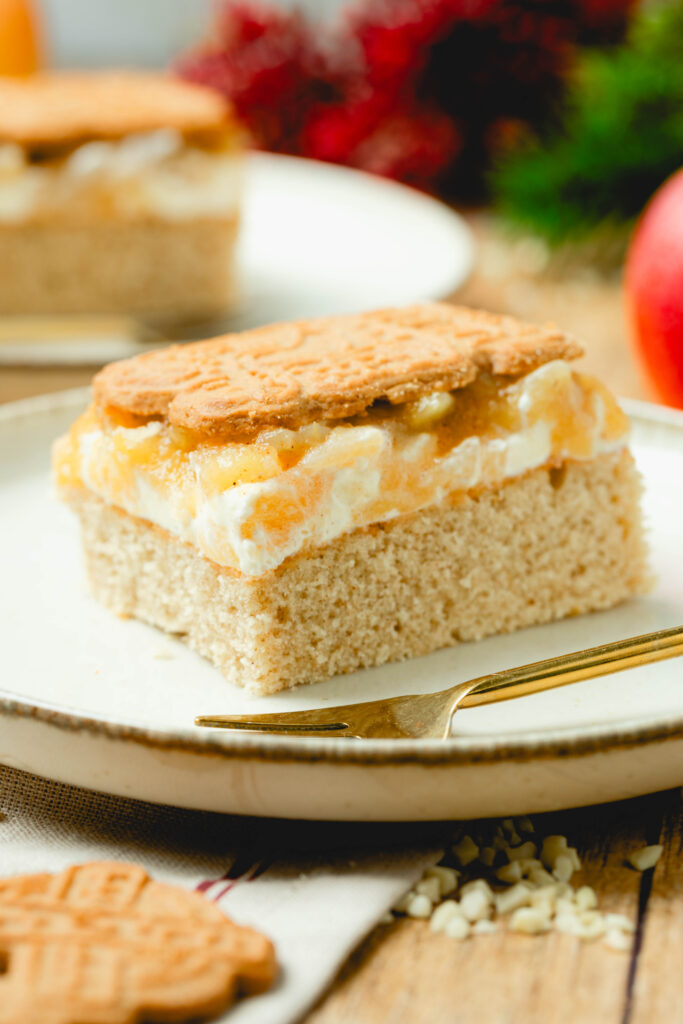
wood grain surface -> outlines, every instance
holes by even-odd
[[[351,956],[330,992],[305,1020],[305,1024],[661,1024],[683,1023],[683,860],[683,804],[680,790],[624,802],[534,818],[539,831],[564,834],[578,846],[584,866],[571,883],[592,885],[598,896],[600,909],[626,915],[637,925],[629,951],[614,951],[598,940],[588,942],[560,933],[530,936],[505,931],[458,941],[430,930],[426,922],[400,918],[390,925],[380,925]],[[662,841],[666,849],[656,869],[640,874],[626,864],[628,855],[643,845]]]

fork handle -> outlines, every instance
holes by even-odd
[[[683,654],[683,626],[677,626],[541,661],[510,670],[505,670],[473,681],[473,687],[453,706],[452,713],[458,708],[494,703],[547,690],[579,681],[678,656]]]

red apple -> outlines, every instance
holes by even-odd
[[[665,182],[650,201],[636,227],[627,256],[625,279],[627,304],[635,341],[643,364],[657,396],[667,404],[683,408],[683,168]]]

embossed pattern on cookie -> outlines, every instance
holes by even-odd
[[[272,943],[258,932],[236,925],[201,895],[153,881],[141,867],[126,863],[94,862],[65,869],[61,873],[19,876],[0,880],[0,1024],[135,1024],[142,1021],[175,1022],[206,1019],[219,1013],[240,995],[261,992],[271,985],[276,969]]]
[[[558,328],[525,324],[511,318],[434,302],[358,315],[279,324],[146,354],[106,366],[93,380],[97,405],[143,417],[165,416],[173,424],[202,433],[248,435],[269,426],[297,427],[314,420],[332,420],[360,414],[378,399],[399,404],[436,391],[449,391],[466,386],[484,372],[508,377],[531,371],[549,361],[577,357],[583,349]]]

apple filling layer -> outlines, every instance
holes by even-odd
[[[33,160],[25,149],[14,143],[0,144],[0,223],[50,222],[116,218],[124,219],[146,217],[175,221],[204,217],[228,217],[236,214],[242,193],[241,137],[234,129],[217,132],[203,145],[171,128],[163,128],[155,131],[130,135],[118,140],[91,141]]]
[[[110,504],[161,527],[188,542],[211,561],[253,577],[274,569],[289,557],[327,543],[349,531],[393,519],[445,501],[457,500],[467,491],[494,486],[542,465],[558,466],[567,460],[585,460],[625,445],[629,423],[609,392],[593,379],[572,371],[564,361],[553,361],[511,383],[485,377],[458,391],[435,393],[403,405],[376,402],[365,415],[341,421],[311,423],[297,429],[269,428],[247,440],[198,436],[159,420],[125,421],[91,406],[55,447],[55,474],[61,491],[84,487]]]

